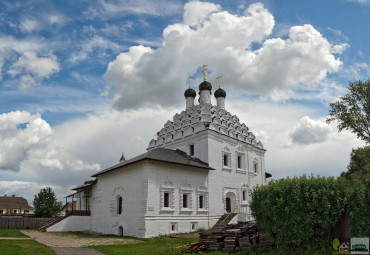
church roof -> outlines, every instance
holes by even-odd
[[[91,176],[96,177],[100,175],[122,167],[144,160],[150,160],[163,162],[194,167],[206,169],[211,170],[215,170],[206,163],[196,158],[190,157],[184,152],[180,150],[175,150],[163,148],[156,148],[138,156],[124,162],[121,162],[118,164],[101,171]]]
[[[152,139],[149,144],[148,149],[152,149],[179,139],[195,134],[204,130],[212,130],[216,132],[239,141],[247,143],[260,150],[264,150],[263,144],[257,140],[255,136],[244,123],[240,122],[238,117],[223,109],[215,105],[207,104],[199,104],[175,114],[172,121],[169,120],[165,123],[163,128],[158,132],[158,136],[156,140]]]
[[[32,207],[28,205],[28,203],[26,199],[22,197],[18,197],[12,196],[13,197],[4,196],[0,196],[0,208],[3,209],[20,209],[18,208],[27,209],[33,209]]]
[[[85,181],[84,184],[77,187],[70,189],[73,190],[77,190],[85,188],[94,184],[98,182],[97,181],[96,179],[94,180]]]

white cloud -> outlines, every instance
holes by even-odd
[[[323,121],[319,120],[314,120],[307,116],[303,116],[300,120],[299,124],[295,126],[293,130],[290,134],[291,139],[293,144],[304,145],[308,145],[318,143],[322,143],[326,141],[329,136],[333,131],[333,128]]]
[[[13,112],[0,114],[0,169],[19,171],[21,162],[27,159],[29,151],[45,144],[52,133],[52,130],[49,124],[42,119],[39,114],[31,115],[30,113],[23,111],[17,111]]]
[[[342,54],[346,49],[350,47],[350,45],[346,43],[341,43],[343,44],[334,45],[331,50],[332,53],[337,54]]]
[[[21,21],[20,26],[19,26],[21,31],[25,33],[29,33],[37,29],[39,25],[37,21],[33,19],[26,18]]]
[[[362,4],[367,5],[365,4],[370,4],[370,0],[345,0],[348,2],[353,2]]]
[[[25,52],[12,66],[8,73],[13,76],[21,75],[21,87],[26,88],[32,86],[36,83],[36,80],[40,80],[45,78],[49,78],[51,75],[60,70],[60,66],[56,56],[51,53],[46,57],[38,57],[35,52]]]
[[[119,16],[124,16],[129,14],[162,16],[163,15],[171,15],[180,11],[181,9],[181,5],[173,1],[163,0],[152,1],[148,0],[138,0],[112,1],[100,0],[95,3],[90,5],[85,13],[86,18],[89,19],[99,18],[104,20]]]
[[[242,16],[232,14],[226,11],[222,11],[220,6],[205,2],[191,1],[185,5],[184,23],[170,25],[164,29],[162,46],[157,49],[141,46],[133,46],[126,52],[120,54],[108,66],[105,76],[107,84],[116,87],[115,106],[119,109],[129,108],[147,105],[170,105],[177,104],[182,95],[178,92],[181,87],[185,88],[185,77],[198,71],[196,67],[207,63],[212,74],[207,79],[213,81],[216,75],[221,74],[226,85],[230,88],[269,97],[276,100],[288,99],[290,90],[298,85],[307,87],[325,79],[327,74],[336,72],[342,67],[342,62],[333,55],[333,50],[340,54],[347,46],[343,45],[331,45],[312,25],[296,26],[289,29],[289,38],[285,39],[278,38],[266,39],[272,32],[274,25],[274,19],[270,12],[260,3],[251,4]],[[252,43],[261,43],[260,49],[256,50],[251,49]]]
[[[0,59],[0,80],[2,80],[2,69],[4,62],[4,60],[1,56]]]

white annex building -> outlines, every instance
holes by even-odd
[[[204,69],[204,80],[199,86],[199,104],[195,104],[196,92],[190,88],[185,91],[186,108],[164,124],[164,126],[150,142],[146,153],[126,161],[124,159],[118,164],[93,175],[96,179],[73,189],[76,193],[69,196],[76,200],[76,211],[70,213],[58,222],[45,227],[45,231],[81,231],[88,230],[102,233],[140,237],[150,237],[174,233],[191,232],[200,228],[207,229],[212,227],[224,213],[237,213],[237,221],[245,221],[251,219],[249,204],[251,191],[255,185],[263,185],[271,175],[265,172],[265,150],[245,124],[225,109],[226,92],[220,87],[214,93],[218,105],[211,105],[212,86],[206,79]]]

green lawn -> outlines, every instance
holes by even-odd
[[[16,229],[0,229],[0,237],[20,237],[27,238],[28,236],[20,232],[20,230]]]
[[[55,252],[48,247],[33,240],[0,240],[0,254],[13,255],[33,255],[38,254],[47,255],[51,254],[55,255]]]
[[[92,248],[97,250],[105,254],[110,255],[119,255],[123,254],[128,255],[159,255],[164,254],[168,255],[173,254],[181,254],[181,249],[175,248],[181,245],[195,243],[193,242],[198,242],[199,238],[177,238],[157,237],[159,238],[143,239],[139,239],[143,241],[143,242],[135,244],[117,245],[92,246],[87,248]]]

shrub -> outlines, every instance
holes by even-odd
[[[350,228],[352,237],[370,237],[370,186],[369,183],[367,188],[359,189],[351,191],[348,197],[347,213],[350,219]]]
[[[318,177],[308,176],[297,177],[270,181],[267,185],[256,187],[252,194],[251,210],[253,215],[258,222],[267,232],[272,242],[284,249],[293,250],[302,255],[304,250],[308,251],[330,246],[330,229],[344,212],[345,192],[345,188],[337,181],[333,178]]]

